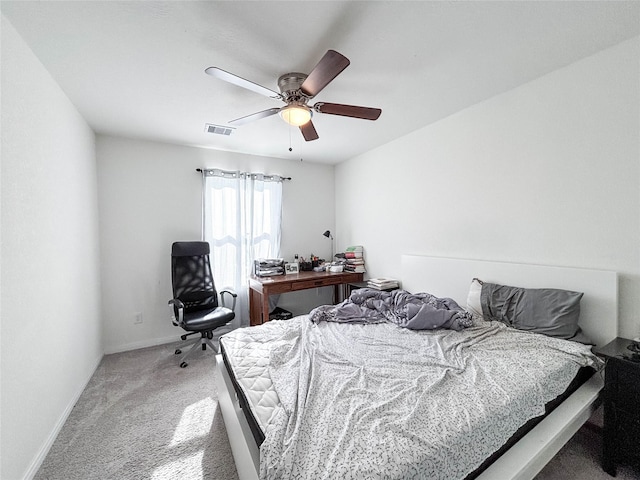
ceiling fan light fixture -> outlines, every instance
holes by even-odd
[[[285,122],[293,126],[301,126],[309,122],[312,116],[312,112],[310,108],[305,105],[291,104],[280,109],[279,114]]]

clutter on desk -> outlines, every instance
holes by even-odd
[[[285,273],[284,259],[280,258],[268,259],[261,258],[263,259],[256,259],[254,262],[254,275],[260,277],[265,277],[279,275],[284,275]]]
[[[344,252],[337,253],[331,261],[326,261],[313,254],[306,258],[296,254],[294,257],[294,262],[299,264],[299,271],[309,271],[337,273],[343,272],[366,273],[364,258],[363,254],[364,250],[361,245],[347,247]]]
[[[305,257],[298,257],[297,253],[295,257],[299,262],[299,271],[323,271],[324,267],[319,270],[316,270],[319,266],[324,261],[317,256],[311,253],[307,260]]]

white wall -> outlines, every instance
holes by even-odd
[[[628,337],[640,335],[640,38],[635,38],[467,109],[336,167],[336,228],[339,244],[364,243],[369,276],[400,276],[400,255],[406,253],[618,270],[620,291],[619,334]],[[355,178],[359,188],[353,188]]]
[[[1,80],[2,98],[2,191],[1,372],[1,435],[2,463],[0,477],[9,480],[32,476],[102,356],[100,307],[97,190],[94,136],[87,124],[3,15],[1,20],[2,64]]]
[[[301,162],[104,136],[97,136],[97,152],[99,179],[101,257],[102,265],[102,289],[105,349],[107,353],[141,347],[179,339],[181,331],[171,324],[167,304],[172,295],[170,281],[170,251],[172,242],[180,240],[199,240],[201,236],[201,176],[195,168],[217,168],[278,174],[293,177],[283,185],[282,255],[289,260],[296,253],[330,255],[330,244],[322,234],[327,228],[333,230],[334,216],[333,166]],[[329,288],[282,295],[279,305],[296,313],[304,313],[314,306],[331,301]],[[143,313],[143,324],[133,324],[134,312]]]

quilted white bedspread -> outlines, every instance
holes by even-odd
[[[220,340],[224,347],[228,362],[232,368],[236,380],[240,385],[248,401],[249,407],[254,418],[264,433],[268,424],[276,409],[281,408],[279,400],[268,371],[272,339],[281,336],[286,326],[285,322],[272,321],[259,328],[244,328],[235,330],[223,336]]]
[[[515,431],[528,420],[544,413],[544,405],[565,390],[581,366],[600,367],[600,360],[591,353],[589,347],[573,342],[515,330],[493,321],[465,330],[410,331],[391,324],[360,325],[329,323],[312,324],[306,316],[248,329],[237,334],[271,338],[267,369],[281,406],[273,410],[265,430],[265,440],[261,447],[260,479],[463,479],[508,440]]]

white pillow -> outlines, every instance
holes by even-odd
[[[482,284],[480,280],[476,278],[474,278],[471,283],[468,295],[467,302],[467,310],[473,315],[474,319],[484,320],[483,315],[481,303],[481,298]]]

